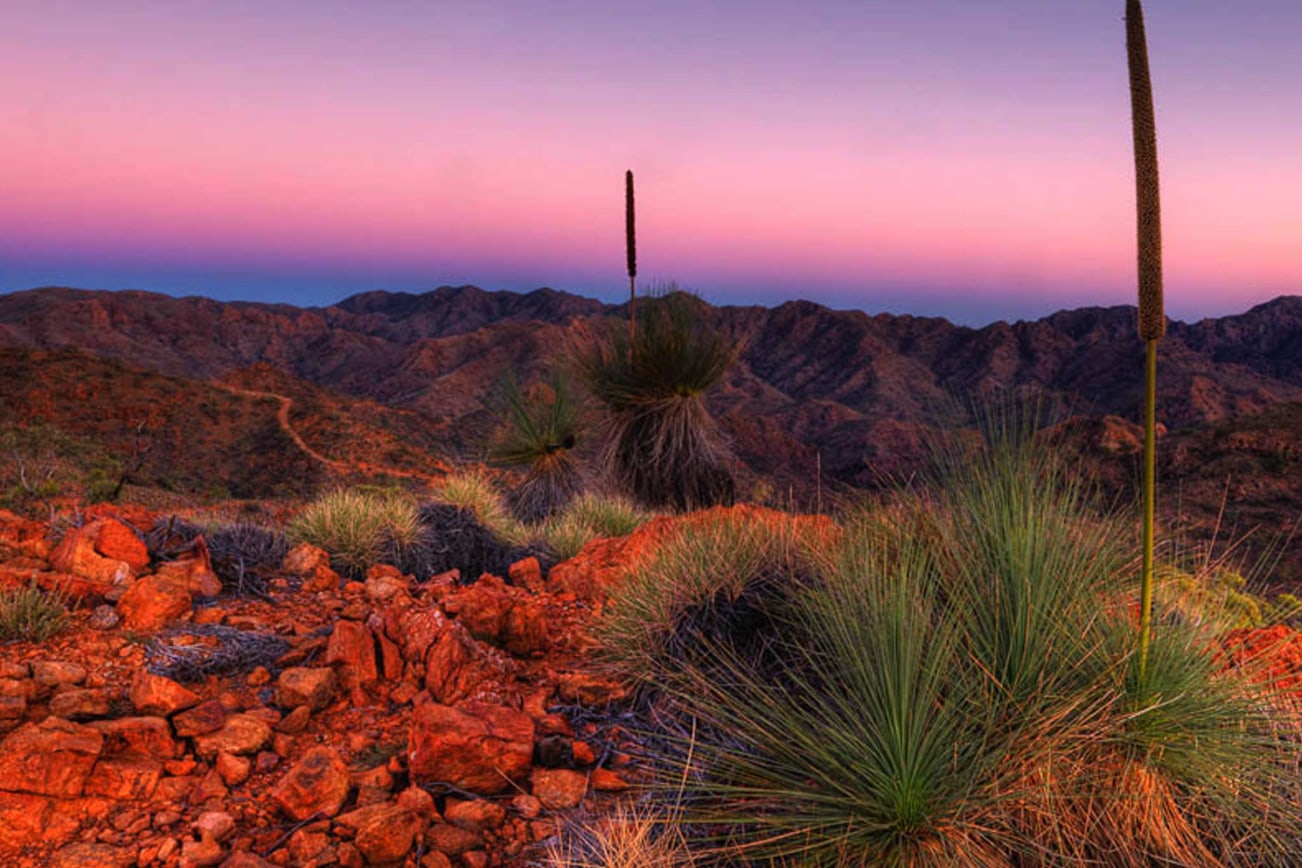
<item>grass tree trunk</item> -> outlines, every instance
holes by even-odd
[[[1156,478],[1155,420],[1157,344],[1165,332],[1163,301],[1159,187],[1154,109],[1141,0],[1126,0],[1127,53],[1130,83],[1136,183],[1138,261],[1138,332],[1146,347],[1144,426],[1145,438],[1142,492],[1143,554],[1141,589],[1139,673],[1142,682],[1146,672],[1151,630],[1154,560],[1154,537]]]

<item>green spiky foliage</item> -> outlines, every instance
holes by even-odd
[[[1151,634],[1156,476],[1155,440],[1157,344],[1166,331],[1163,305],[1160,201],[1154,107],[1142,7],[1139,0],[1126,0],[1126,38],[1131,100],[1136,188],[1138,267],[1138,333],[1146,345],[1143,480],[1142,488],[1143,568],[1141,583],[1141,613],[1139,666],[1142,674],[1146,662]]]
[[[1162,611],[1145,675],[1138,673],[1131,583],[1139,560],[1133,538],[1095,504],[1070,465],[1017,419],[1005,420],[978,449],[958,444],[933,488],[899,504],[854,515],[774,587],[769,553],[779,535],[702,514],[721,526],[685,528],[639,565],[611,598],[598,634],[613,664],[660,689],[650,720],[666,748],[658,795],[678,805],[698,865],[832,868],[859,866],[1158,865],[1292,865],[1302,836],[1293,769],[1301,758],[1296,711],[1267,683],[1268,665],[1227,667],[1210,624]]]
[[[507,496],[508,506],[519,521],[533,523],[545,520],[564,507],[584,490],[580,467],[574,451],[580,437],[581,419],[580,408],[573,398],[564,378],[559,375],[525,395],[514,378],[508,378],[502,386],[503,426],[490,451],[490,457],[499,464],[524,468],[525,478]]]
[[[26,587],[0,590],[0,642],[21,641],[37,643],[44,642],[64,629],[69,623],[66,598],[59,592],[47,592],[36,585],[34,581]]]
[[[705,322],[700,300],[672,287],[666,294],[645,300],[638,310],[638,328],[631,337],[618,332],[597,337],[575,351],[576,370],[589,391],[606,411],[607,435],[601,463],[615,481],[647,507],[689,510],[733,501],[736,486],[728,465],[731,455],[705,403],[705,394],[720,381],[738,354],[726,339]]]

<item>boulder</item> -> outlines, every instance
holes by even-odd
[[[302,706],[307,706],[313,711],[319,711],[325,708],[333,701],[338,680],[333,669],[324,667],[289,667],[282,671],[277,682],[275,701],[281,708],[292,709]]]
[[[79,598],[106,595],[127,582],[133,574],[131,566],[124,561],[105,557],[96,550],[95,545],[99,530],[99,526],[91,525],[69,529],[50,555],[50,563],[55,571],[68,574],[82,581],[70,585],[66,590],[70,595]]]
[[[348,794],[351,784],[347,767],[339,753],[331,748],[322,746],[310,749],[285,775],[270,792],[273,803],[290,819],[301,822],[315,815],[332,817],[338,814]]]
[[[118,600],[116,610],[122,618],[124,629],[139,632],[154,632],[191,611],[193,600],[187,579],[161,573],[143,577],[134,582]]]
[[[0,789],[43,795],[68,797],[80,795],[103,746],[103,737],[99,730],[50,716],[38,724],[28,723],[11,732],[0,741]]]
[[[255,754],[271,741],[272,733],[270,725],[260,717],[247,713],[240,713],[227,716],[219,730],[194,737],[194,748],[196,755],[205,760],[213,760],[220,751],[238,755],[250,755]]]
[[[104,740],[103,751],[104,755],[170,760],[178,755],[178,745],[165,718],[154,716],[140,716],[93,721],[87,725],[103,734]]]
[[[150,557],[146,545],[137,533],[119,520],[111,518],[105,518],[94,523],[94,547],[97,552],[106,558],[127,563],[134,575],[141,575],[149,565]]]
[[[425,824],[418,814],[392,803],[386,802],[366,806],[336,817],[335,823],[352,831],[354,844],[368,865],[386,865],[400,863],[411,850],[415,841],[422,831]]]
[[[300,543],[287,554],[282,564],[282,571],[290,576],[301,578],[305,591],[332,591],[338,589],[343,579],[329,567],[329,556],[324,550],[306,543]]]
[[[468,702],[458,708],[427,701],[417,706],[412,715],[408,744],[410,772],[414,781],[444,782],[473,793],[487,795],[506,792],[529,775],[533,751],[534,723],[528,715],[502,706],[479,702]]]
[[[166,717],[177,712],[197,705],[202,701],[200,696],[177,682],[164,676],[152,674],[142,669],[136,674],[129,691],[129,699],[138,712],[143,715]]]
[[[374,636],[366,625],[357,621],[341,620],[335,624],[326,649],[326,662],[338,670],[341,683],[345,690],[352,692],[362,688],[372,687],[379,681]]]

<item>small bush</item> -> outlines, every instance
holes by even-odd
[[[283,534],[249,523],[239,523],[234,525],[220,526],[205,536],[214,572],[221,581],[224,591],[240,596],[266,596],[268,580],[278,571],[290,547]]]
[[[607,616],[597,627],[606,655],[622,671],[652,688],[678,675],[685,661],[694,657],[701,640],[726,643],[752,656],[763,656],[784,613],[788,599],[798,591],[808,572],[805,562],[816,540],[797,521],[780,515],[765,520],[752,513],[726,512],[702,515],[681,523],[647,560],[632,566]]]
[[[542,541],[558,559],[563,560],[573,557],[592,539],[624,536],[631,533],[652,515],[638,508],[630,501],[617,497],[605,497],[589,494],[576,499],[563,511],[542,524],[538,529]]]
[[[431,503],[421,507],[419,514],[422,529],[419,543],[394,552],[392,563],[404,572],[426,577],[453,569],[459,570],[464,581],[472,582],[485,572],[506,577],[513,562],[537,553],[530,548],[504,540],[479,521],[475,513],[468,509],[446,503]]]
[[[500,492],[485,473],[477,471],[464,471],[448,475],[437,491],[437,497],[445,503],[471,511],[479,523],[488,529],[500,539],[515,544],[525,544],[531,535],[529,529],[513,517]]]
[[[305,507],[290,523],[286,536],[293,542],[308,542],[330,553],[332,566],[342,574],[355,578],[363,576],[368,568],[392,553],[394,547],[415,546],[420,540],[420,520],[415,501],[408,495],[391,490],[371,491],[341,489],[322,496]]]
[[[16,641],[43,642],[57,634],[68,625],[68,612],[62,595],[44,591],[33,583],[24,588],[0,591],[0,642]]]

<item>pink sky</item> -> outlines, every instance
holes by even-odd
[[[1037,316],[1064,306],[1129,303],[1133,295],[1133,199],[1121,4],[872,0],[822,3],[812,12],[787,3],[516,3],[172,2],[9,0],[0,10],[0,106],[0,292],[58,283],[324,305],[369,288],[422,291],[447,282],[524,290],[546,285],[615,300],[623,293],[622,173],[637,172],[640,279],[680,282],[718,303],[771,303],[799,296],[841,307],[941,315],[969,323]],[[1158,110],[1169,314],[1184,320],[1232,312],[1302,288],[1302,9],[1290,0],[1229,4],[1212,0],[1150,0],[1146,5]]]

